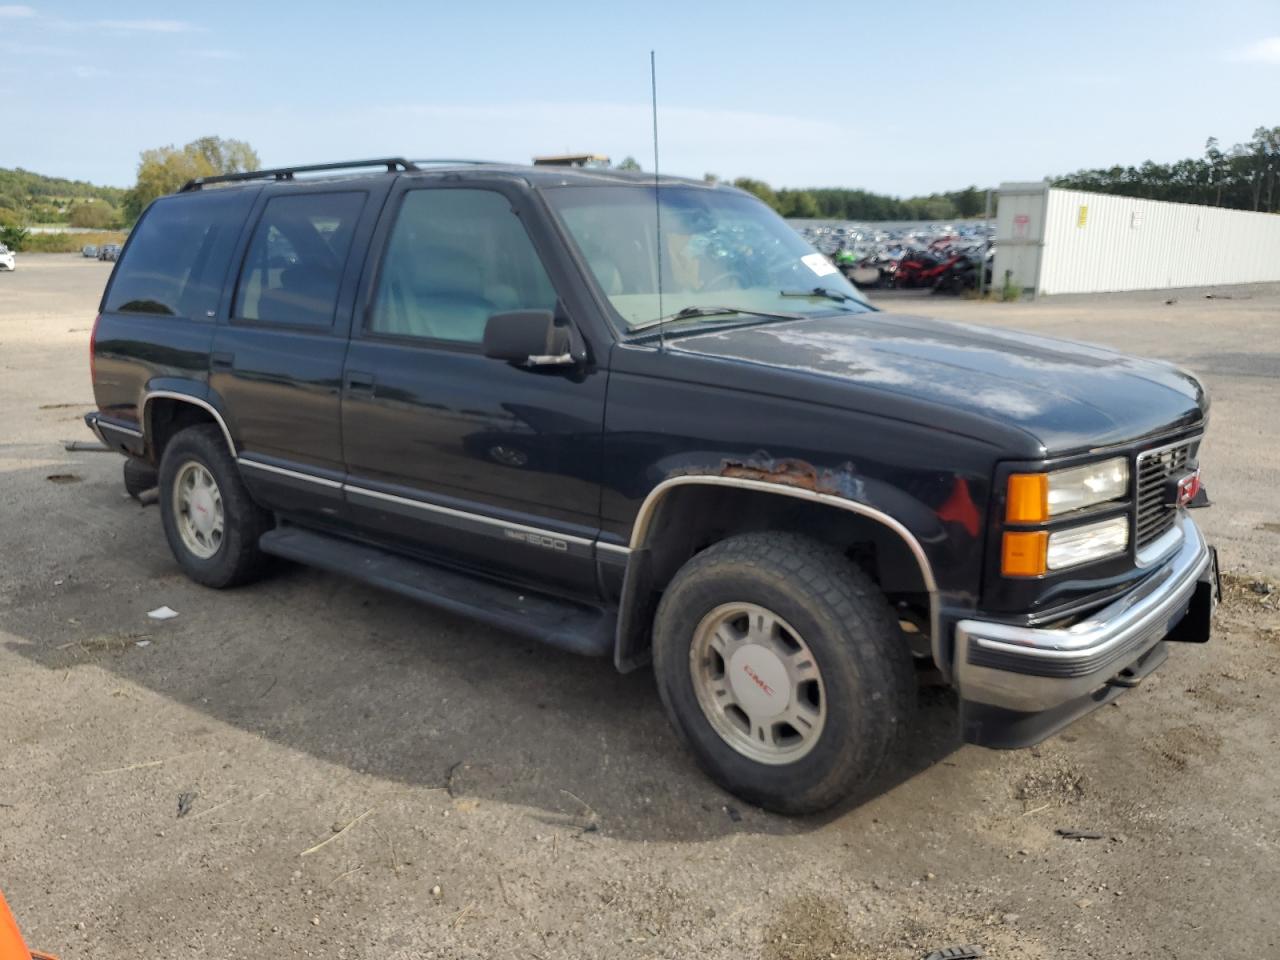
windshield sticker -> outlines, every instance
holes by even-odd
[[[801,261],[812,270],[815,275],[822,277],[830,274],[837,273],[837,268],[822,254],[817,252],[802,256]]]

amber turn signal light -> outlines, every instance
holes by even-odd
[[[1041,576],[1047,572],[1047,561],[1048,531],[1016,532],[1004,532],[1002,547],[1002,572],[1005,576],[1028,577]]]
[[[1006,520],[1012,523],[1042,523],[1049,518],[1048,494],[1049,490],[1048,474],[1011,474],[1008,480]]]

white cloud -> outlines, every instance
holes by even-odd
[[[110,71],[91,65],[77,65],[71,68],[73,75],[81,79],[87,79],[104,77],[110,75]]]
[[[32,18],[36,16],[36,12],[32,7],[23,5],[0,5],[0,19]]]
[[[140,19],[136,20],[101,20],[85,25],[90,27],[119,32],[134,32],[163,33],[167,34],[192,32],[202,29],[186,21],[161,19]]]
[[[5,42],[0,44],[0,53],[11,58],[27,58],[31,59],[54,58],[60,58],[77,55],[78,51],[69,48],[51,45]]]
[[[1280,63],[1280,35],[1262,39],[1237,50],[1232,55],[1230,59],[1241,62]]]

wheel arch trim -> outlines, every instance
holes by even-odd
[[[186,393],[170,390],[153,390],[146,393],[143,402],[143,422],[148,445],[151,437],[151,402],[156,399],[172,399],[192,404],[202,408],[211,414],[220,428],[233,459],[237,458],[236,446],[229,429],[220,411],[208,400]]]
[[[940,594],[932,566],[919,540],[904,524],[885,512],[862,503],[830,494],[794,486],[753,479],[699,475],[690,475],[669,478],[659,483],[647,494],[635,517],[629,542],[629,550],[636,551],[644,546],[654,517],[665,496],[678,487],[698,485],[728,487],[800,499],[857,514],[885,526],[903,541],[916,561],[929,596],[931,653],[935,664],[946,674],[946,662],[941,626]]]

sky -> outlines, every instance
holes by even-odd
[[[247,140],[268,166],[380,156],[459,157],[526,162],[535,154],[577,151],[634,157],[652,170],[649,51],[657,51],[660,163],[667,174],[759,177],[776,186],[849,186],[902,196],[1053,175],[1093,166],[1172,160],[1201,153],[1209,135],[1229,146],[1280,120],[1280,0],[1121,2],[868,3],[856,0],[818,4],[651,0],[647,3],[517,2],[354,2],[83,3],[0,0],[0,165],[118,186],[133,184],[140,150],[212,135]]]

